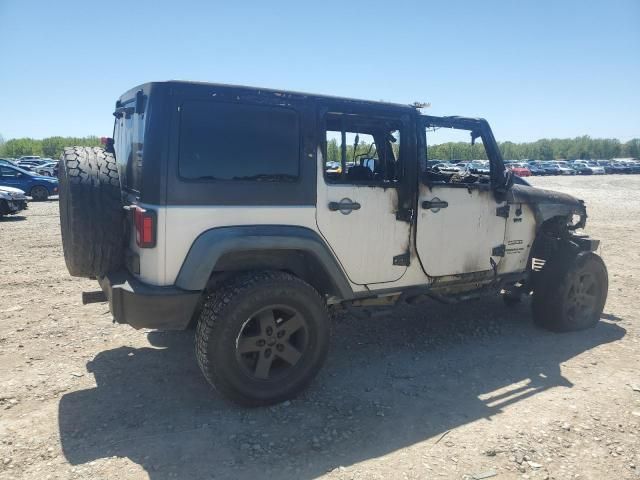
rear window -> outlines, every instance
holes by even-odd
[[[142,181],[143,151],[145,127],[145,118],[148,112],[141,114],[128,111],[117,116],[115,120],[114,137],[114,145],[120,178],[122,183],[126,189],[140,192]],[[134,101],[135,99],[130,100],[126,105]]]
[[[183,103],[180,109],[179,172],[181,178],[189,179],[272,181],[294,181],[299,177],[300,136],[299,119],[296,111],[285,107],[224,103],[218,102],[188,101]]]

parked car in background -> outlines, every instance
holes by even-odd
[[[612,160],[610,164],[610,167],[612,171],[612,173],[621,174],[627,174],[632,172],[632,169],[626,162],[618,160]]]
[[[570,163],[566,161],[556,161],[555,163],[559,165],[561,175],[576,175],[576,171],[572,168]]]
[[[4,158],[0,158],[0,165],[5,165],[14,166],[15,164],[12,160]]]
[[[27,193],[33,200],[40,201],[47,200],[49,196],[58,195],[58,182],[57,178],[41,176],[16,166],[0,165],[0,186],[5,186],[17,188]]]
[[[15,165],[25,170],[33,171],[38,167],[46,163],[46,160],[36,159],[31,160],[27,159],[28,160],[18,160]]]
[[[528,162],[527,163],[527,167],[530,171],[532,175],[540,176],[546,174],[543,162],[537,161],[530,161]]]
[[[532,175],[532,173],[528,167],[528,165],[524,163],[512,163],[507,166],[507,168],[508,168],[516,175],[520,177],[528,177]]]
[[[0,217],[7,215],[13,215],[19,213],[27,208],[27,198],[24,191],[12,187],[0,186]]]
[[[33,170],[39,175],[48,176],[52,177],[57,176],[57,170],[58,162],[54,161],[50,161],[35,167]]]
[[[482,160],[472,160],[467,166],[467,170],[472,173],[482,175],[490,175],[490,166],[488,161]]]
[[[597,175],[602,175],[606,174],[606,171],[604,167],[599,165],[596,161],[591,161],[587,163],[587,167],[590,169],[592,174]]]
[[[558,164],[550,162],[545,162],[542,167],[545,173],[545,175],[557,175],[561,174],[560,168]]]
[[[640,163],[638,160],[631,158],[615,158],[611,160],[611,164],[616,173],[640,173]]]
[[[569,163],[571,167],[577,174],[586,175],[598,175],[606,173],[605,169],[596,162],[592,161],[583,160],[579,159],[580,160],[575,160]]]
[[[640,173],[640,162],[638,161],[629,161],[631,162],[627,162],[627,164],[630,168],[631,169],[630,173]]]
[[[433,170],[438,172],[447,173],[460,173],[461,169],[455,164],[447,162],[442,162],[434,165],[432,167]]]
[[[597,160],[596,162],[598,166],[602,167],[605,171],[606,175],[607,174],[615,173],[611,165],[611,161],[607,160]]]

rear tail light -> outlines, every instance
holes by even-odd
[[[136,232],[136,243],[141,248],[152,248],[156,246],[156,234],[157,230],[156,226],[157,222],[157,216],[155,211],[146,209],[137,206],[132,208],[135,228]]]

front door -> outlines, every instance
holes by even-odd
[[[407,126],[400,117],[355,113],[337,108],[322,115],[320,137],[322,145],[318,149],[317,221],[318,228],[335,254],[352,282],[361,285],[396,281],[406,272],[408,257],[403,256],[409,252],[410,225],[397,219],[399,182],[406,148],[402,144],[403,133]]]
[[[441,129],[425,123],[427,162],[422,167],[418,198],[416,242],[417,251],[425,271],[430,276],[435,277],[495,270],[504,253],[504,238],[506,227],[504,212],[505,202],[496,200],[489,177],[486,173],[489,165],[483,145],[480,141],[474,143],[469,139],[470,130]],[[457,163],[465,160],[466,166],[456,171]],[[443,163],[448,164],[443,167],[432,167]],[[459,132],[464,135],[457,139]]]
[[[26,175],[13,168],[9,166],[4,166],[0,165],[0,185],[11,187],[19,188],[22,184],[22,178]]]

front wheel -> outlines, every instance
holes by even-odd
[[[226,397],[244,406],[257,406],[274,404],[294,397],[308,385],[320,369],[326,357],[329,339],[328,315],[325,303],[315,289],[300,279],[287,273],[274,271],[242,273],[208,296],[204,303],[196,331],[196,354],[199,365],[207,380]]]
[[[45,201],[47,200],[49,195],[48,191],[45,187],[41,186],[36,186],[31,189],[30,194],[30,195],[34,201]]]
[[[599,256],[591,252],[582,252],[576,253],[563,249],[538,273],[539,277],[534,286],[533,304],[532,302],[534,322],[541,327],[554,331],[561,332],[580,330],[595,326],[599,320],[606,302],[608,287],[608,274],[605,264]]]

